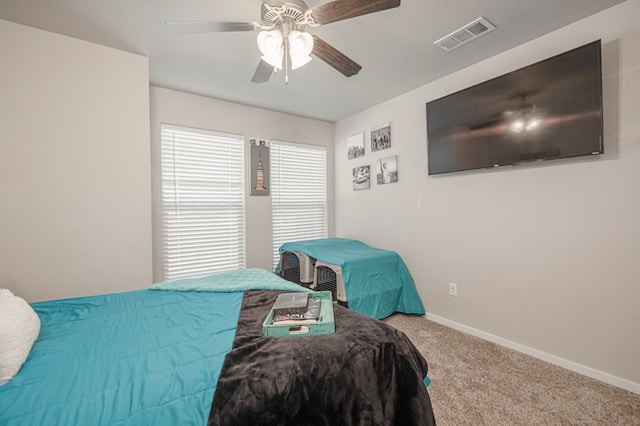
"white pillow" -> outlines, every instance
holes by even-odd
[[[40,318],[25,300],[12,294],[8,289],[0,289],[0,386],[4,385],[14,377],[24,363],[39,333],[40,327]]]

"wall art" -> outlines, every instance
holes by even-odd
[[[391,148],[391,127],[389,122],[378,125],[371,129],[371,151],[373,152],[381,150]]]
[[[348,153],[348,159],[352,159],[364,156],[365,154],[364,133],[359,133],[349,137],[347,141]]]
[[[353,191],[370,189],[370,165],[363,165],[361,166],[355,167],[352,169],[353,179]]]
[[[380,185],[398,182],[398,177],[397,156],[390,156],[378,160],[377,167],[377,183]]]
[[[269,159],[269,149],[268,142],[264,140],[250,139],[250,195],[269,195],[269,181],[270,176],[269,172],[270,168]]]

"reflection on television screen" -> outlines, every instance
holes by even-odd
[[[435,174],[516,164],[524,162],[581,156],[603,153],[601,45],[599,40],[570,51],[427,103],[428,157],[429,175]]]

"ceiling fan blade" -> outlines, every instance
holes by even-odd
[[[169,31],[176,33],[196,33],[219,32],[246,31],[253,31],[259,28],[260,24],[250,21],[227,22],[209,21],[169,21],[165,23],[165,28]]]
[[[317,24],[326,24],[355,17],[388,9],[400,6],[401,0],[336,0],[311,9],[311,15]]]
[[[358,73],[362,67],[358,64],[336,49],[318,37],[313,34],[314,46],[311,53],[337,70],[346,76],[350,77]]]
[[[256,69],[251,81],[255,83],[262,83],[267,82],[270,78],[274,70],[274,67],[265,61],[261,59]]]

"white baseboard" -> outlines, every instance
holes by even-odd
[[[511,341],[489,333],[461,324],[433,314],[427,313],[426,318],[432,321],[457,330],[480,338],[517,351],[559,366],[583,375],[603,382],[629,391],[640,395],[640,384],[592,368],[536,349]]]

